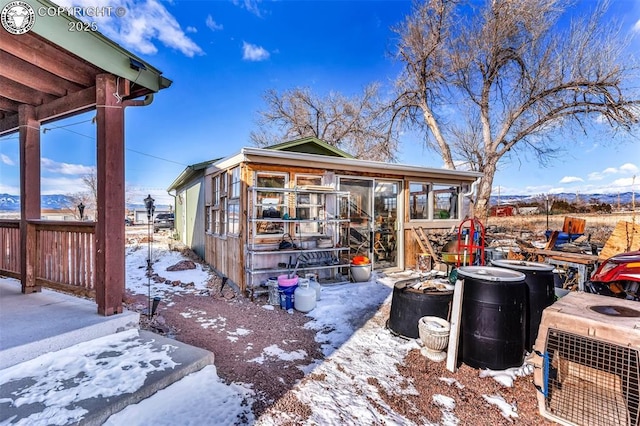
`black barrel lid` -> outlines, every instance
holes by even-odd
[[[497,259],[495,260],[491,260],[491,264],[498,267],[512,269],[520,271],[535,272],[553,272],[554,266],[549,264],[543,263],[525,261],[519,260],[515,260]]]
[[[465,266],[457,269],[457,274],[466,277],[488,281],[502,281],[513,282],[525,280],[525,275],[521,272],[509,269],[489,266]]]

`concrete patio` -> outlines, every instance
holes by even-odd
[[[37,357],[52,352],[59,352],[61,356],[72,351],[74,346],[117,333],[138,330],[139,314],[128,311],[107,317],[98,315],[96,302],[45,289],[41,293],[22,294],[19,280],[0,277],[0,374],[21,370],[24,365]],[[148,397],[193,372],[213,363],[214,357],[212,353],[150,332],[139,331],[133,342],[160,351],[170,347],[169,356],[176,366],[162,371],[154,371],[147,375],[142,387],[133,392],[113,396],[74,400],[68,404],[87,410],[80,421],[73,424],[100,425],[111,415]],[[34,383],[31,377],[0,381],[0,424],[10,424],[22,421],[28,423],[47,409],[47,403],[14,404],[20,394],[24,394]],[[62,381],[56,384],[56,392],[62,387],[78,385]],[[106,352],[103,357],[119,356]]]

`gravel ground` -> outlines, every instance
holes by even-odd
[[[301,380],[324,380],[313,372],[305,377],[305,367],[324,358],[315,339],[315,332],[302,327],[310,319],[297,311],[292,314],[278,308],[271,310],[265,309],[266,298],[258,298],[254,301],[234,294],[228,286],[220,290],[220,279],[214,277],[210,282],[208,292],[197,294],[174,295],[171,301],[163,301],[153,322],[147,322],[144,315],[141,326],[195,346],[211,350],[215,355],[215,363],[219,376],[228,383],[239,382],[250,384],[256,393],[252,408],[257,419],[265,412],[279,411],[288,413],[299,419],[307,419],[311,414],[311,407],[301,403],[292,389]],[[416,350],[411,350],[398,369],[408,385],[418,390],[418,395],[403,392],[391,393],[376,385],[376,377],[368,377],[369,383],[377,387],[384,401],[398,413],[417,424],[436,423],[443,421],[442,407],[434,401],[434,395],[450,395],[455,401],[455,408],[450,412],[454,416],[450,424],[477,425],[495,425],[506,424],[537,425],[550,424],[539,415],[532,375],[518,378],[512,388],[504,387],[493,379],[479,378],[479,371],[464,365],[455,373],[446,372],[445,363],[430,362]],[[497,405],[489,404],[481,395],[499,395],[504,397],[506,402],[517,406],[517,417],[504,417]],[[264,356],[263,351],[274,345],[292,355],[286,361],[277,356]],[[147,300],[144,296],[130,296],[130,309],[142,310]],[[384,327],[384,318],[388,318],[389,305],[381,306],[382,313],[369,321],[378,321],[377,326]],[[375,411],[377,402],[371,398],[371,406]],[[444,382],[443,377],[456,380]]]

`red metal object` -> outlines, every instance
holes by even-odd
[[[458,254],[456,263],[456,267],[463,266],[474,263],[480,265],[485,265],[485,229],[483,224],[477,219],[466,219],[458,226]],[[469,256],[465,256],[466,252]]]

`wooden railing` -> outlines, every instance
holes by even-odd
[[[20,221],[4,219],[5,220],[0,220],[0,274],[19,279],[21,274],[20,255]]]
[[[35,284],[90,297],[95,297],[95,222],[79,222],[28,220],[27,225],[27,240],[31,245],[27,254],[33,264],[35,273]],[[0,242],[2,249],[2,259],[0,259],[0,272],[20,279],[20,221],[0,221]]]

